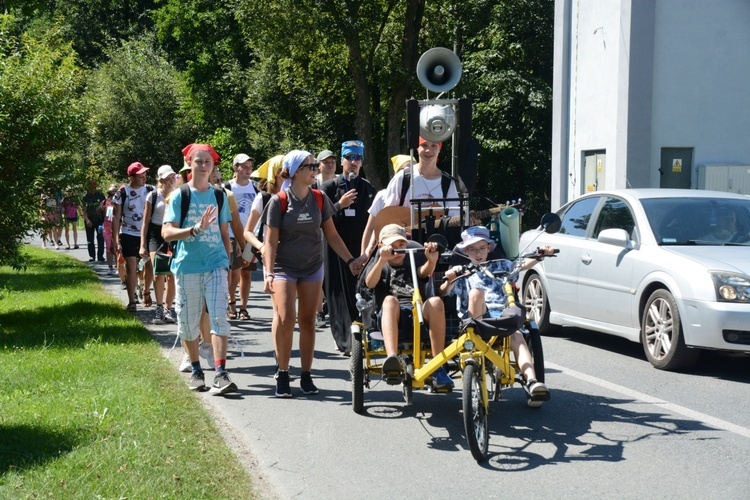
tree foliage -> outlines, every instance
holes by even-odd
[[[44,191],[52,193],[70,185],[83,184],[78,166],[82,163],[82,124],[85,111],[80,100],[83,73],[77,63],[76,55],[69,43],[60,38],[60,26],[46,26],[21,33],[18,20],[9,15],[0,15],[0,150],[2,154],[0,169],[0,262],[18,267],[23,266],[17,249],[28,231],[40,228],[40,194]]]

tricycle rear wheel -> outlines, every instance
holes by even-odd
[[[364,350],[362,340],[358,339],[356,335],[352,334],[351,343],[351,352],[350,369],[352,377],[352,403],[354,412],[361,415],[364,411]]]

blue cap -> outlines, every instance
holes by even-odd
[[[341,162],[347,154],[353,153],[361,155],[364,160],[364,145],[362,141],[356,140],[350,140],[342,143],[341,154]]]

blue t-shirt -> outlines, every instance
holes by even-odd
[[[502,289],[502,281],[499,279],[493,279],[481,272],[456,281],[454,286],[450,294],[457,296],[457,306],[459,318],[464,319],[468,317],[469,294],[472,289],[480,289],[485,291],[485,303],[491,317],[495,318],[501,315],[506,306],[506,297]],[[512,271],[513,265],[511,261],[503,259],[488,264],[487,269],[491,272]]]
[[[228,257],[221,237],[220,224],[231,222],[231,216],[226,195],[223,191],[224,200],[221,211],[215,221],[199,235],[177,241],[177,249],[170,268],[173,274],[196,274],[209,272],[221,267],[228,268]],[[190,227],[200,222],[202,215],[208,206],[217,204],[213,187],[203,193],[191,188],[190,206],[182,227]],[[178,189],[170,197],[164,218],[164,224],[172,222],[180,223],[181,201],[182,192]]]

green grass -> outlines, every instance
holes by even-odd
[[[220,437],[209,415],[140,322],[124,310],[123,306],[103,289],[94,273],[77,260],[37,248],[23,247],[30,264],[26,272],[18,273],[7,267],[0,267],[0,460],[0,498],[53,497],[72,498],[183,498],[203,496],[247,499],[252,493],[250,478]]]

